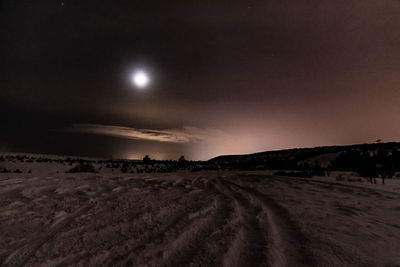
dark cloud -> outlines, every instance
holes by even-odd
[[[103,135],[116,137],[120,138],[140,140],[145,140],[159,142],[181,143],[198,142],[210,142],[217,138],[223,138],[224,134],[220,131],[212,129],[201,129],[194,127],[189,127],[187,126],[180,129],[167,129],[163,130],[145,129],[139,129],[127,127],[109,125],[87,124],[77,124],[66,130],[66,131],[78,133],[85,133]]]

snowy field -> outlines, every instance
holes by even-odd
[[[265,172],[181,172],[168,174],[76,173],[55,173],[50,167],[48,175],[45,171],[33,173],[0,173],[0,263],[5,266],[225,266],[400,266],[400,203],[399,180],[389,180],[386,185],[372,185],[365,182],[337,182],[333,179],[323,178],[310,179],[277,177]]]

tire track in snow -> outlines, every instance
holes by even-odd
[[[237,211],[230,201],[228,211],[229,215],[225,219],[224,223],[219,226],[214,228],[212,233],[200,244],[198,244],[198,250],[194,257],[193,257],[191,261],[190,266],[222,266],[223,260],[223,256],[228,249],[238,229],[235,224],[238,220],[237,215]]]
[[[178,206],[176,209],[163,211],[165,212],[161,217],[156,214],[149,213],[154,217],[151,221],[146,220],[136,223],[132,230],[134,235],[126,238],[117,244],[110,245],[108,249],[111,250],[114,255],[113,255],[100,264],[107,265],[114,265],[118,262],[118,265],[138,265],[137,261],[147,253],[146,249],[156,243],[160,242],[164,239],[166,234],[172,231],[179,231],[175,229],[180,226],[184,222],[186,222],[188,215],[192,213],[195,210],[200,210],[207,201],[205,201],[206,196],[202,193],[196,196],[189,196],[182,201],[182,205]],[[180,196],[185,196],[182,191]],[[89,257],[93,257],[96,255],[89,255]],[[159,209],[160,213],[163,209]]]
[[[146,211],[137,218],[134,223],[130,220],[129,225],[129,233],[125,234],[117,233],[119,235],[114,237],[110,240],[106,240],[79,257],[75,260],[75,264],[84,261],[95,259],[107,251],[112,252],[110,256],[105,258],[101,263],[95,262],[95,265],[110,265],[121,264],[130,260],[140,255],[147,245],[162,237],[170,228],[176,227],[185,215],[191,211],[199,209],[202,203],[200,200],[204,199],[204,195],[200,192],[195,194],[185,195],[181,192],[178,197],[170,195],[163,202],[161,198],[156,202],[150,203],[152,207],[146,207]],[[170,211],[168,213],[163,213],[164,208]],[[85,261],[84,265],[88,263]]]
[[[268,222],[268,261],[270,266],[315,266],[314,258],[308,247],[308,240],[301,231],[298,226],[291,218],[288,212],[271,198],[255,189],[238,183],[224,180],[224,182],[237,190],[249,199],[259,203],[263,206],[263,211],[267,214]]]
[[[227,224],[227,221],[232,218],[233,212],[229,199],[229,198],[214,188],[207,191],[216,195],[216,204],[214,210],[208,217],[201,220],[201,222],[196,221],[178,235],[176,239],[172,242],[173,248],[165,253],[161,264],[157,264],[154,266],[174,266],[178,265],[191,266],[218,266],[218,257],[217,253],[218,249],[222,249],[220,245],[215,242],[219,241],[215,237],[216,234],[221,232]],[[207,250],[207,246],[213,246],[215,250],[211,252]]]
[[[2,266],[23,266],[36,252],[41,246],[54,236],[67,225],[73,220],[87,211],[94,205],[92,204],[84,206],[73,213],[67,216],[60,220],[47,231],[42,234],[38,234],[34,241],[31,242],[20,247],[10,254],[5,260],[2,264]]]
[[[237,214],[239,218],[239,225],[234,237],[227,251],[223,256],[222,263],[223,266],[267,266],[267,234],[262,225],[263,224],[262,220],[263,216],[261,207],[251,203],[239,193],[233,190],[221,179],[218,187],[223,192],[229,196],[236,205]]]

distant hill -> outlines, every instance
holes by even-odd
[[[344,146],[329,146],[309,148],[301,148],[262,152],[244,155],[230,155],[220,156],[213,158],[208,161],[210,165],[220,166],[218,168],[229,169],[311,169],[315,168],[336,170],[353,170],[357,171],[363,168],[367,165],[381,166],[400,171],[400,142],[392,142],[390,143],[359,144]]]

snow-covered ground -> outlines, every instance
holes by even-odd
[[[50,162],[48,167],[29,173],[0,173],[0,263],[4,266],[55,266],[60,265],[97,266],[101,265],[148,266],[400,266],[400,203],[399,180],[388,180],[386,185],[372,185],[366,182],[349,182],[323,177],[310,179],[278,177],[266,172],[180,172],[167,174],[77,173],[55,172]]]

